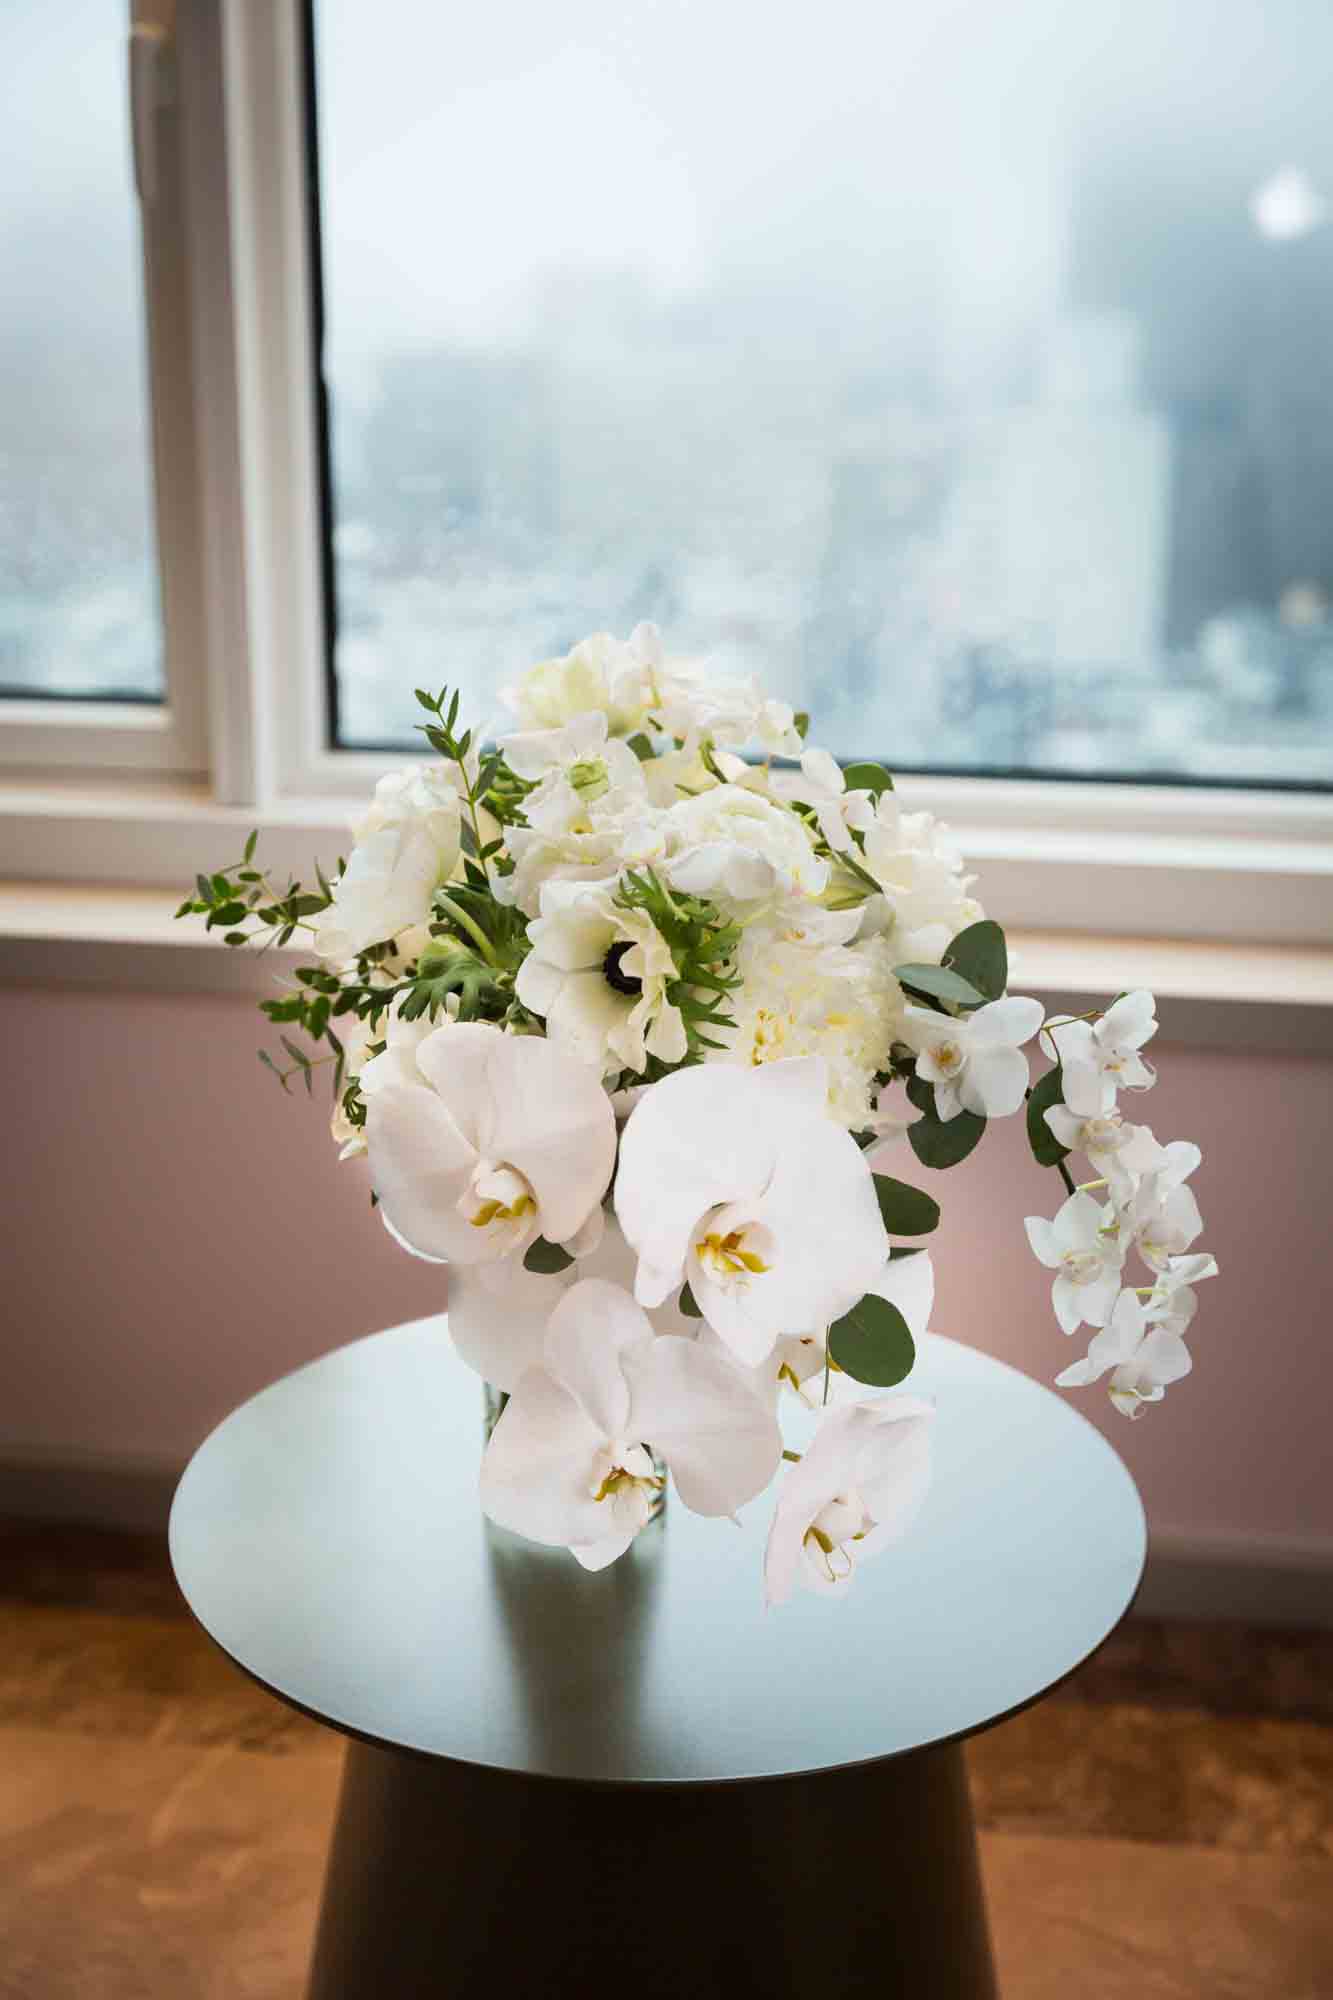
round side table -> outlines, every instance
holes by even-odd
[[[961,1741],[1037,1699],[1093,1653],[1128,1608],[1143,1569],[1146,1530],[1136,1489],[1115,1452],[1067,1403],[1012,1369],[938,1336],[925,1341],[910,1387],[937,1400],[936,1477],[911,1536],[864,1567],[841,1602],[803,1593],[772,1613],[763,1609],[761,1567],[770,1504],[752,1503],[740,1528],[691,1516],[675,1497],[622,1561],[597,1574],[488,1526],[475,1497],[482,1438],[481,1385],[454,1356],[442,1318],[358,1340],[275,1383],[229,1416],[195,1453],[177,1492],[169,1530],[176,1576],[199,1622],[236,1663],[279,1697],[351,1737],[308,1991],[311,2000],[530,1995],[571,2000],[615,1989],[639,2000],[832,2000],[873,1992],[887,2000],[986,2000],[995,1993]]]

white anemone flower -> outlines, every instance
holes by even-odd
[[[1052,1301],[1057,1321],[1066,1334],[1073,1334],[1082,1322],[1103,1327],[1120,1287],[1125,1251],[1114,1208],[1100,1205],[1090,1193],[1079,1191],[1068,1197],[1053,1219],[1026,1217],[1025,1225],[1032,1249],[1039,1261],[1056,1272],[1052,1290]]]
[[[683,1017],[666,992],[678,975],[670,948],[645,911],[621,907],[612,888],[557,881],[543,885],[540,917],[529,924],[530,952],[517,973],[516,993],[525,1007],[544,1019],[549,1039],[608,1074],[627,1068],[642,1074],[651,1055],[670,1065],[683,1061],[688,1046]]]
[[[391,1082],[368,1099],[366,1128],[371,1177],[387,1227],[409,1250],[437,1261],[477,1263],[521,1253],[539,1234],[558,1244],[577,1237],[599,1207],[615,1164],[615,1117],[596,1072],[541,1037],[507,1035],[490,1024],[466,1023],[445,1026],[428,1035],[414,1051],[422,1083]]]
[[[461,804],[450,773],[444,766],[414,766],[403,772],[387,775],[377,783],[373,804],[354,830],[354,845],[330,905],[318,916],[313,947],[324,958],[343,962],[430,919],[433,893],[453,876],[461,853]]]
[[[1120,1292],[1105,1326],[1091,1340],[1086,1358],[1067,1367],[1056,1379],[1058,1387],[1076,1387],[1093,1383],[1111,1370],[1109,1393],[1114,1406],[1123,1414],[1137,1418],[1145,1404],[1161,1400],[1167,1386],[1189,1374],[1193,1362],[1181,1335],[1166,1325],[1152,1325],[1143,1304],[1131,1289]]]
[[[724,784],[669,807],[663,820],[669,851],[661,869],[672,885],[689,894],[721,898],[732,904],[750,905],[770,898],[795,893],[817,899],[828,885],[829,863],[817,856],[805,827],[794,813],[742,786]]]
[[[1119,997],[1096,1024],[1078,1020],[1054,1024],[1048,1030],[1049,1040],[1062,1067],[1062,1096],[1070,1110],[1086,1118],[1113,1110],[1118,1089],[1148,1089],[1155,1081],[1155,1073],[1138,1052],[1157,1031],[1153,994],[1139,989]]]
[[[912,1005],[903,1013],[902,1037],[917,1053],[916,1074],[935,1086],[935,1106],[939,1119],[948,1122],[964,1110],[986,1118],[1010,1115],[1022,1107],[1029,1079],[1028,1062],[1020,1047],[1040,1031],[1044,1015],[1040,1001],[1010,995],[979,1007],[970,1016],[952,1017]]]
[[[730,1359],[691,1340],[656,1335],[645,1313],[622,1287],[594,1277],[572,1285],[555,1307],[545,1333],[541,1363],[522,1373],[486,1450],[481,1473],[482,1507],[492,1521],[539,1543],[568,1547],[585,1568],[600,1569],[620,1556],[652,1515],[659,1487],[651,1452],[666,1462],[684,1505],[705,1516],[730,1516],[768,1484],[781,1458],[781,1439],[772,1411]]]
[[[907,1533],[930,1484],[933,1407],[919,1398],[896,1395],[844,1406],[826,1415],[810,1447],[784,1480],[770,1530],[765,1559],[766,1597],[770,1606],[786,1602],[798,1580],[810,1589],[829,1593],[846,1590],[858,1559],[872,1556]]]
[[[890,1250],[870,1173],[853,1138],[827,1114],[827,1067],[814,1057],[746,1069],[714,1064],[679,1070],[648,1088],[631,1114],[621,1139],[614,1205],[624,1233],[639,1257],[635,1291],[640,1304],[654,1307],[686,1281],[704,1318],[737,1359],[753,1368],[765,1359],[779,1336],[827,1326],[856,1304],[879,1276]]]

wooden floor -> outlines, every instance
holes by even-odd
[[[249,1685],[184,1615],[159,1549],[138,1538],[0,1524],[0,1997],[16,2000],[295,2000],[300,1993],[341,1760],[338,1741]],[[1333,1993],[1333,1637],[1138,1623],[1125,1627],[1087,1670],[1042,1706],[976,1740],[969,1753],[1005,2000],[1329,2000]]]

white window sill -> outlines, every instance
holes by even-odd
[[[1011,985],[1041,997],[1050,1010],[1082,1010],[1132,986],[1148,986],[1158,997],[1163,1036],[1172,1041],[1211,1046],[1252,1046],[1333,1053],[1333,949],[1285,945],[1240,946],[1223,942],[1010,929]],[[0,982],[203,993],[266,994],[303,958],[299,951],[228,949],[197,920],[173,921],[173,897],[160,887],[0,881]]]

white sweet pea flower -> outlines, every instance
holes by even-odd
[[[1161,1169],[1167,1154],[1147,1126],[1136,1126],[1125,1121],[1118,1111],[1082,1117],[1063,1104],[1050,1107],[1045,1114],[1046,1124],[1062,1146],[1085,1155],[1106,1181],[1115,1200],[1122,1205],[1131,1199],[1143,1175]]]
[[[1121,996],[1096,1023],[1077,1020],[1053,1024],[1048,1029],[1049,1041],[1062,1067],[1062,1096],[1070,1110],[1083,1117],[1094,1117],[1114,1109],[1118,1088],[1147,1089],[1155,1082],[1155,1074],[1138,1051],[1157,1032],[1153,994],[1141,989]]]
[[[635,1290],[641,1304],[654,1307],[687,1281],[704,1318],[740,1361],[754,1367],[766,1358],[779,1336],[829,1325],[856,1304],[880,1274],[889,1249],[870,1173],[853,1138],[827,1115],[827,1075],[823,1062],[809,1058],[750,1069],[711,1064],[677,1071],[646,1091],[623,1129],[615,1194],[616,1215],[639,1259]]]
[[[1146,1403],[1160,1401],[1168,1385],[1189,1373],[1193,1363],[1181,1335],[1162,1325],[1151,1326],[1143,1304],[1131,1289],[1120,1292],[1105,1327],[1092,1338],[1086,1358],[1069,1366],[1056,1378],[1057,1386],[1074,1387],[1093,1383],[1111,1370],[1109,1391],[1112,1402],[1121,1413],[1136,1418]]]
[[[492,1521],[537,1542],[568,1547],[585,1568],[600,1569],[621,1555],[653,1513],[658,1487],[649,1448],[666,1461],[684,1505],[706,1516],[731,1515],[768,1483],[780,1460],[781,1440],[773,1414],[745,1376],[725,1357],[688,1340],[656,1335],[645,1314],[621,1286],[589,1278],[572,1286],[555,1307],[546,1330],[541,1364],[522,1373],[486,1450],[481,1473],[482,1507]]]
[[[770,1607],[786,1602],[798,1580],[808,1588],[831,1593],[847,1587],[858,1559],[872,1556],[906,1532],[919,1509],[930,1481],[932,1405],[911,1396],[890,1396],[841,1407],[826,1415],[808,1451],[784,1479],[769,1535],[765,1561],[766,1596]]]
[[[619,813],[646,802],[646,789],[639,759],[623,740],[609,739],[605,713],[578,715],[562,728],[516,734],[501,739],[499,745],[514,773],[537,786],[523,801],[523,814],[530,827],[551,835],[590,827],[586,821],[587,808],[602,800]]]
[[[413,1053],[422,1083],[393,1080],[368,1100],[366,1128],[372,1179],[387,1226],[407,1248],[428,1258],[467,1265],[522,1253],[539,1234],[558,1244],[574,1237],[598,1207],[609,1182],[615,1159],[615,1119],[596,1072],[542,1038],[507,1035],[491,1025],[458,1022],[427,1035]]]
[[[528,926],[532,948],[516,977],[516,994],[525,1007],[545,1020],[548,1037],[600,1071],[645,1070],[649,1055],[671,1065],[684,1059],[688,1044],[681,1012],[667,997],[667,986],[678,977],[671,951],[646,912],[620,906],[611,888],[558,881],[545,883],[541,893],[541,916]]]
[[[593,713],[603,713],[613,736],[630,735],[641,727],[655,692],[653,675],[661,656],[660,640],[653,626],[640,625],[625,643],[606,633],[593,634],[578,644],[565,656],[537,663],[514,685],[501,689],[501,697],[526,731],[558,729],[577,717]]]
[[[950,843],[946,831],[930,814],[904,812],[895,793],[886,789],[876,802],[874,822],[865,834],[860,863],[880,885],[881,894],[870,898],[863,911],[862,935],[882,934],[892,949],[896,963],[939,963],[952,937],[984,915],[981,905],[968,893],[973,878],[965,874],[962,857]]]
[[[433,893],[453,876],[461,853],[460,801],[450,773],[443,767],[415,766],[404,772],[387,775],[378,782],[372,807],[354,829],[354,848],[334,891],[333,903],[319,915],[313,946],[322,958],[341,962],[430,919]]]
[[[1125,1251],[1114,1209],[1108,1204],[1104,1209],[1089,1192],[1076,1192],[1068,1198],[1052,1220],[1029,1216],[1024,1223],[1033,1252],[1042,1264],[1056,1271],[1051,1297],[1057,1320],[1066,1334],[1072,1334],[1083,1321],[1098,1327],[1104,1325],[1120,1287]]]
[[[916,1250],[909,1255],[892,1257],[869,1290],[898,1309],[918,1345],[926,1334],[934,1301],[935,1279],[930,1253]],[[822,1402],[826,1348],[823,1330],[802,1335],[783,1335],[760,1371],[772,1387],[790,1386],[811,1408]],[[830,1376],[830,1392],[839,1395],[843,1385],[850,1387],[852,1379],[837,1371]]]
[[[853,849],[852,830],[865,832],[876,824],[875,800],[869,792],[862,790],[847,791],[842,769],[826,749],[811,747],[800,755],[800,779],[791,773],[782,773],[777,785],[785,795],[802,800],[814,810],[821,833],[828,846],[839,853]]]
[[[1028,1083],[1028,1063],[1020,1048],[1040,1030],[1044,1016],[1040,1001],[1010,995],[982,1006],[969,1016],[956,1018],[911,1005],[904,1012],[901,1037],[917,1053],[917,1075],[935,1086],[935,1106],[940,1119],[947,1122],[965,1110],[984,1117],[1008,1116],[1021,1108]]]

